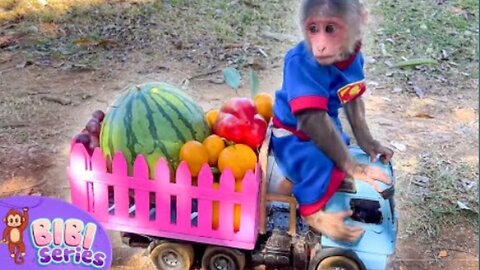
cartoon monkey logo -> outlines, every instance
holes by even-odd
[[[10,209],[7,213],[3,221],[6,225],[6,227],[3,232],[2,241],[4,243],[8,243],[8,249],[12,258],[16,264],[23,264],[24,260],[25,252],[25,245],[23,239],[23,233],[28,225],[28,208],[23,208],[23,214],[19,211],[15,209]]]

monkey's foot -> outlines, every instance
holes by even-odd
[[[15,254],[13,253],[12,252],[10,256],[13,258],[15,258]]]
[[[313,214],[304,218],[305,223],[310,226],[310,229],[315,232],[322,234],[333,240],[345,242],[353,242],[359,239],[364,231],[361,227],[352,227],[348,226],[344,223],[344,219],[351,215],[350,211],[341,212],[337,213],[326,213],[321,210]]]
[[[25,251],[24,253],[23,251],[21,254],[22,257],[26,255]]]

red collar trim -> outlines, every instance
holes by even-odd
[[[338,68],[343,70],[346,69],[353,63],[357,56],[362,46],[362,44],[363,43],[359,42],[357,44],[354,52],[350,57],[345,60],[334,63],[334,65]]]

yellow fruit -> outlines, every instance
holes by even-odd
[[[269,122],[273,114],[273,100],[272,96],[266,93],[260,93],[254,96],[254,102],[257,112],[268,122]]]
[[[231,170],[235,179],[243,179],[243,178],[248,169],[254,170],[257,162],[257,157],[255,153],[249,146],[242,144],[236,144],[227,147],[220,153],[218,161],[218,168],[222,173],[227,167]]]
[[[186,162],[188,166],[193,177],[197,176],[203,164],[208,163],[208,151],[206,147],[201,143],[197,141],[188,141],[181,147],[180,154],[180,160]]]
[[[220,136],[213,134],[209,136],[203,141],[203,144],[206,148],[208,152],[209,157],[208,158],[208,162],[210,166],[216,166],[218,161],[219,156],[225,147],[225,144],[223,140]]]
[[[213,109],[205,113],[205,117],[207,122],[211,129],[212,128],[213,128],[215,122],[218,116],[219,112],[219,110]]]

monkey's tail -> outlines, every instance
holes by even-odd
[[[15,264],[20,265],[24,263],[24,258],[22,255],[21,257],[20,250],[17,250],[15,254],[14,260]]]

